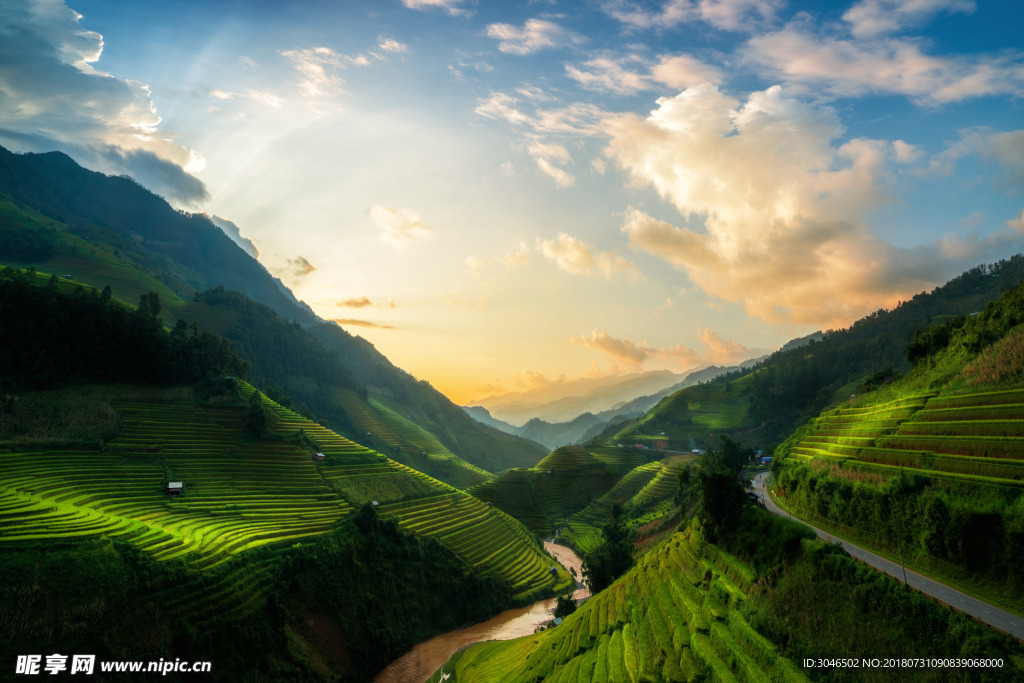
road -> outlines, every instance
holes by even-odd
[[[906,573],[908,585],[990,625],[1019,639],[1024,640],[1024,618],[1015,615],[908,569]],[[808,524],[821,538],[833,542],[839,541],[849,554],[871,566],[903,581],[903,570],[900,565],[865,549]],[[763,497],[768,510],[781,516],[788,516],[787,512],[776,505],[766,489],[765,480],[767,473],[762,473],[756,476],[756,490]]]

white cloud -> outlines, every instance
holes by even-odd
[[[1008,227],[1018,232],[1019,233],[1024,234],[1024,209],[1022,209],[1019,215],[1014,219],[1007,220],[1006,223]]]
[[[370,217],[381,231],[381,237],[395,247],[400,248],[416,243],[427,241],[433,238],[433,232],[424,224],[420,215],[412,210],[402,208],[374,205],[369,208]]]
[[[843,15],[843,19],[850,24],[850,31],[857,38],[873,38],[880,35],[900,31],[906,28],[923,24],[940,12],[956,13],[960,12],[970,14],[977,10],[974,0],[861,0],[849,8]]]
[[[673,88],[681,89],[707,82],[714,84],[720,83],[722,79],[722,73],[718,68],[700,61],[692,56],[683,54],[684,55],[665,55],[660,57],[660,62],[651,69],[651,79]]]
[[[895,93],[907,95],[918,102],[940,104],[989,95],[1024,96],[1024,59],[1019,51],[988,54],[933,56],[923,52],[923,42],[913,38],[882,38],[875,40],[853,40],[839,37],[815,35],[807,25],[795,23],[781,30],[753,37],[743,51],[748,60],[762,67],[770,77],[779,78],[790,84],[816,88],[834,96],[858,96],[870,93]]]
[[[889,200],[885,190],[890,146],[880,141],[855,139],[837,147],[832,142],[844,131],[833,109],[796,100],[778,87],[752,94],[743,104],[707,85],[693,87],[672,98],[663,98],[647,119],[627,114],[607,121],[611,141],[605,154],[623,168],[639,186],[649,185],[674,204],[683,216],[702,219],[704,232],[678,227],[631,209],[623,229],[633,247],[660,256],[684,271],[692,282],[708,294],[731,302],[742,301],[748,313],[769,321],[841,326],[876,308],[881,300],[891,304],[933,284],[936,279],[958,271],[965,264],[1006,245],[1000,237],[984,240],[947,241],[914,249],[897,249],[875,238],[863,214]]]
[[[601,274],[608,280],[616,273],[623,273],[632,278],[636,278],[640,274],[636,267],[613,251],[599,252],[592,246],[561,231],[554,240],[537,240],[537,248],[546,258],[554,263],[562,270],[571,274],[586,275]]]
[[[598,135],[601,131],[601,122],[609,114],[591,103],[573,103],[563,107],[551,109],[535,109],[533,115],[528,114],[517,107],[520,99],[503,92],[492,92],[489,98],[479,100],[475,113],[488,118],[504,120],[510,123],[527,125],[540,133],[567,133],[587,135]]]
[[[632,29],[661,29],[675,27],[682,23],[702,20],[718,28],[728,30],[753,30],[760,25],[773,20],[776,12],[784,4],[782,0],[668,0],[657,9],[653,11],[643,4],[634,0],[607,0],[600,5],[606,13]]]
[[[627,63],[641,61],[637,56],[629,56],[619,59],[607,57],[600,57],[584,62],[580,68],[566,64],[566,75],[575,80],[584,88],[610,92],[618,94],[631,94],[650,88],[650,81],[647,75],[626,68]]]
[[[470,16],[473,12],[460,8],[464,0],[402,0],[403,5],[408,8],[422,11],[433,10],[438,10],[443,11],[452,16]]]
[[[577,44],[583,41],[582,37],[568,31],[554,22],[538,19],[528,19],[521,29],[511,24],[495,23],[487,26],[487,35],[499,41],[498,49],[503,52],[518,55],[528,55],[543,49],[557,48]]]
[[[328,47],[316,47],[309,49],[297,49],[280,51],[281,55],[289,59],[303,77],[299,84],[300,89],[308,96],[323,96],[338,92],[343,81],[331,72],[335,69],[345,68],[348,64],[363,66],[371,64],[369,58],[362,54],[351,56],[338,53]]]
[[[183,169],[190,164],[197,170],[192,151],[174,141],[171,136],[159,130],[160,121],[148,85],[133,80],[121,80],[92,67],[103,52],[103,38],[98,32],[85,30],[80,23],[82,16],[61,2],[49,0],[0,4],[0,142],[17,151],[44,152],[58,150],[67,153],[84,166],[107,173],[131,175],[145,186],[184,206],[193,206],[209,198],[204,184]]]
[[[652,63],[635,53],[623,57],[603,56],[589,60],[578,66],[566,64],[566,75],[575,80],[584,88],[625,95],[658,88],[659,83],[675,90],[706,82],[719,83],[723,76],[718,69],[688,55],[661,55],[657,63]]]
[[[570,187],[574,184],[575,180],[574,176],[563,169],[553,165],[546,158],[536,158],[535,160],[538,167],[543,173],[554,179],[557,187],[562,188]]]
[[[571,157],[567,149],[561,145],[550,143],[544,143],[538,140],[535,140],[529,144],[528,149],[529,153],[536,158],[542,158],[556,161],[562,164],[571,163]]]
[[[571,343],[600,351],[615,361],[634,367],[638,367],[647,361],[653,359],[668,360],[684,368],[691,368],[702,364],[732,365],[762,354],[768,350],[745,347],[737,342],[724,340],[712,330],[705,328],[696,333],[704,348],[701,352],[679,344],[662,348],[651,347],[647,342],[635,342],[610,336],[603,330],[593,330],[590,336],[585,335],[570,338]]]
[[[378,37],[378,45],[381,50],[393,53],[406,53],[408,49],[407,45],[395,39],[386,37],[382,35]]]
[[[913,163],[922,156],[922,152],[915,145],[907,143],[902,140],[894,140],[893,146],[897,162],[904,164]]]
[[[515,175],[516,171],[514,165],[511,161],[504,161],[500,166],[503,175],[510,177]]]

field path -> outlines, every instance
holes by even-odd
[[[1024,618],[999,608],[911,570],[907,568],[906,573],[908,585],[944,603],[1020,640],[1024,640]],[[839,541],[848,553],[855,558],[902,581],[904,572],[900,565],[809,524],[821,538],[833,542]],[[767,491],[765,483],[766,473],[762,473],[756,476],[756,490],[762,495],[768,510],[782,517],[789,514],[777,505]]]

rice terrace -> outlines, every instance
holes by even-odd
[[[232,683],[1024,683],[1024,40],[1024,8],[1011,0],[620,0],[499,3],[471,0],[251,3],[210,1],[18,0],[0,4],[0,680],[197,681]]]

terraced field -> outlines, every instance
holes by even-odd
[[[124,401],[114,403],[123,416],[124,428],[103,453],[59,451],[0,454],[0,520],[0,542],[111,536],[130,541],[157,560],[181,558],[200,570],[215,567],[241,551],[271,543],[324,533],[354,509],[322,480],[307,450],[285,443],[239,443],[238,435],[245,415],[241,409],[200,408],[188,401],[167,403]],[[186,496],[168,499],[163,490],[165,481],[184,481]]]
[[[405,529],[437,538],[471,565],[507,578],[519,597],[547,587],[560,589],[571,585],[570,575],[545,555],[525,528],[507,515],[446,484],[378,454],[292,412],[263,397],[264,402],[281,416],[277,431],[286,435],[302,431],[333,463],[315,464],[310,447],[287,441],[248,442],[240,435],[246,412],[242,409],[201,407],[191,402],[114,401],[125,426],[103,451],[0,452],[0,543],[107,536],[129,541],[157,560],[184,559],[192,568],[210,571],[249,548],[326,533],[364,501],[378,500],[380,514],[396,516]],[[250,578],[229,590],[232,580],[224,578],[225,595],[231,594],[233,608],[259,599],[260,588],[273,580],[254,568]],[[163,490],[167,481],[184,481],[184,495],[169,499]],[[253,387],[240,382],[243,395],[252,396]]]
[[[362,401],[355,393],[345,390],[337,390],[336,397],[359,429],[365,432],[371,443],[382,444],[401,453],[400,457],[411,466],[459,489],[464,490],[494,478],[493,474],[459,458],[444,446],[431,434],[412,421],[401,416],[376,399],[370,398],[368,402]]]
[[[573,515],[559,533],[558,541],[582,554],[588,553],[601,542],[601,528],[612,519],[612,506],[617,503],[623,506],[627,512],[626,526],[632,528],[647,523],[671,513],[674,508],[674,497],[678,486],[675,466],[656,461],[635,468],[625,476],[608,492],[579,512]],[[629,514],[635,510],[635,516]]]
[[[746,393],[754,375],[747,375],[727,383],[721,382],[694,385],[684,388],[664,399],[638,422],[612,437],[609,441],[629,446],[640,443],[652,446],[655,441],[667,440],[671,450],[690,451],[693,443],[702,444],[711,432],[718,433],[724,432],[734,435],[744,443],[752,443],[757,440],[759,433],[748,420],[749,399]]]
[[[413,532],[437,538],[457,555],[484,573],[496,573],[508,580],[517,599],[547,587],[559,591],[573,584],[571,576],[540,549],[526,529],[510,516],[443,482],[356,444],[263,397],[264,402],[282,415],[277,430],[284,433],[303,432],[320,446],[326,456],[338,455],[353,461],[343,464],[318,466],[323,480],[355,505],[376,501],[378,514],[396,517],[401,527]],[[242,392],[250,398],[254,388],[242,383]]]
[[[489,502],[522,522],[539,534],[549,535],[571,515],[585,507],[614,486],[622,476],[638,464],[646,463],[653,454],[643,450],[610,448],[591,451],[577,446],[564,446],[552,452],[532,468],[508,471],[498,478],[473,487],[467,491],[484,502]]]
[[[443,669],[460,682],[515,683],[535,680],[556,683],[596,683],[663,680],[677,682],[698,680],[735,681],[808,681],[796,664],[783,656],[742,617],[739,610],[754,579],[754,571],[701,540],[697,532],[678,533],[642,559],[637,567],[581,606],[558,627],[512,641],[495,641],[474,645],[451,659]],[[440,680],[439,671],[430,681]]]
[[[949,394],[923,393],[875,406],[838,408],[828,411],[814,421],[811,431],[792,451],[789,457],[803,461],[822,459],[846,462],[849,466],[890,476],[901,467],[916,469],[933,478],[1024,487],[1024,389]]]

